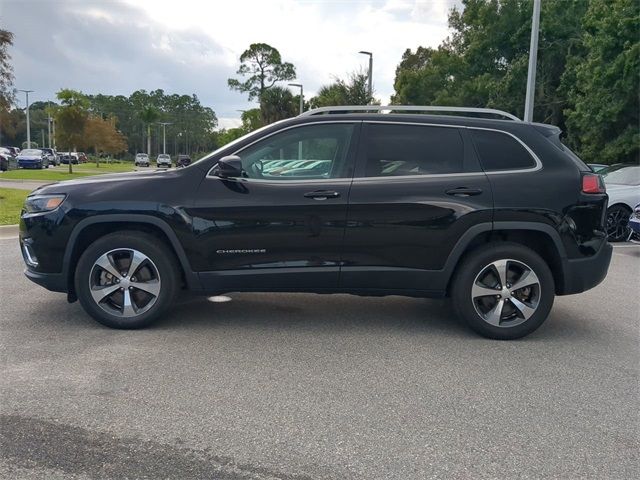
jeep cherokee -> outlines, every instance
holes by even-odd
[[[472,328],[488,338],[509,339],[525,336],[545,322],[556,296],[580,293],[597,285],[605,277],[611,257],[605,226],[607,198],[603,181],[559,140],[560,130],[554,126],[520,121],[508,113],[486,109],[434,107],[324,107],[262,128],[218,149],[185,169],[105,175],[47,185],[29,194],[20,218],[20,242],[28,278],[50,290],[67,293],[69,302],[78,299],[86,311],[99,322],[114,328],[141,328],[161,316],[181,289],[207,295],[236,291],[343,293],[362,295],[401,295],[419,297],[451,297],[454,310]]]

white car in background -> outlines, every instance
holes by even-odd
[[[148,167],[150,164],[150,162],[148,154],[144,153],[137,153],[135,157],[134,164],[136,167],[139,166],[143,166]]]
[[[159,154],[156,160],[157,168],[166,167],[170,168],[171,166],[171,158],[169,154]]]
[[[626,240],[629,235],[629,219],[636,205],[640,204],[640,165],[626,164],[618,164],[610,167],[601,172],[604,179],[609,200],[607,212],[607,231],[609,241],[613,242]]]

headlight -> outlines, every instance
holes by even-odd
[[[27,213],[35,213],[52,211],[61,205],[66,197],[64,194],[57,194],[53,195],[35,195],[27,197],[24,207]]]

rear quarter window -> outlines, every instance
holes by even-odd
[[[484,171],[495,171],[525,169],[532,168],[536,166],[535,160],[523,145],[517,140],[508,134],[495,131],[485,130],[469,129],[472,137]]]

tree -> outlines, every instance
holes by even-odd
[[[89,102],[85,95],[78,91],[67,89],[63,89],[57,93],[57,98],[61,101],[62,106],[58,111],[56,117],[57,126],[56,135],[57,143],[68,148],[69,153],[77,150],[77,146],[83,144],[83,135],[88,116],[88,110]],[[72,163],[70,159],[69,164],[69,173],[72,173]]]
[[[250,101],[256,99],[260,101],[265,91],[273,87],[279,81],[288,81],[296,78],[295,68],[293,64],[286,62],[282,62],[281,55],[277,49],[265,43],[251,44],[248,49],[244,51],[240,57],[241,64],[236,73],[242,76],[249,76],[244,82],[233,78],[228,79],[228,85],[232,90],[236,90],[242,93],[248,93]]]
[[[448,22],[453,34],[436,49],[419,47],[415,52],[407,49],[396,71],[392,103],[402,104],[443,105],[499,108],[523,117],[531,23],[532,0],[463,0],[463,10],[452,9]],[[581,0],[547,0],[542,3],[535,101],[534,120],[557,124],[564,128],[563,110],[567,105],[568,99],[562,88],[562,79],[568,59],[581,49],[581,21],[589,4]]]
[[[146,105],[140,110],[139,115],[140,118],[147,127],[147,154],[151,157],[151,124],[155,123],[160,117],[160,112],[154,107],[150,105]]]
[[[263,126],[262,119],[261,108],[256,108],[252,109],[243,111],[241,116],[242,124],[242,129],[247,133],[255,130]]]
[[[13,44],[13,34],[6,30],[0,28],[0,111],[7,111],[9,107],[13,102],[14,98],[13,83],[13,69],[10,63],[11,57],[7,49]]]
[[[368,75],[362,72],[351,72],[346,80],[336,78],[332,84],[322,86],[316,96],[310,99],[309,103],[312,109],[325,106],[354,105],[380,104],[368,91]]]
[[[283,87],[275,86],[262,93],[260,103],[261,119],[263,126],[280,120],[293,117],[297,114],[298,108],[291,91]]]
[[[568,131],[573,144],[586,161],[610,163],[621,162],[639,162],[640,134],[638,129],[640,105],[639,97],[640,87],[640,39],[638,26],[640,22],[640,4],[635,0],[592,0],[584,18],[582,41],[587,51],[585,55],[576,57],[566,75],[566,82],[571,106],[566,110]]]
[[[126,150],[127,148],[126,138],[114,128],[115,118],[105,119],[99,116],[92,115],[87,118],[85,126],[83,140],[86,150],[93,149],[98,159],[100,153],[116,154]],[[99,160],[96,160],[97,167],[99,165]]]

